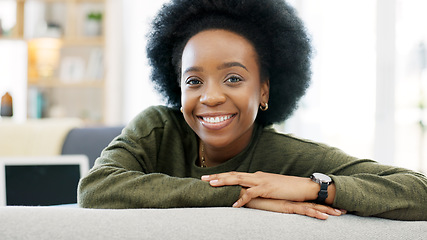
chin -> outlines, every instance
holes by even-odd
[[[232,142],[236,140],[235,139],[231,139],[222,135],[213,136],[211,135],[199,135],[200,139],[206,144],[204,145],[209,145],[210,147],[219,148],[224,148],[231,145]]]

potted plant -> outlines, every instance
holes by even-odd
[[[85,28],[85,34],[88,36],[97,36],[101,35],[102,31],[102,20],[103,16],[102,12],[98,12],[92,11],[93,12],[89,12],[86,17]]]

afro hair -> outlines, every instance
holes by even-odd
[[[311,48],[310,41],[304,26],[293,8],[282,0],[173,0],[169,3],[164,5],[152,23],[152,29],[148,36],[147,57],[152,68],[151,77],[156,89],[167,99],[167,104],[178,109],[181,104],[181,92],[179,83],[180,75],[180,63],[183,50],[188,40],[197,33],[209,29],[222,29],[231,31],[241,35],[249,40],[253,45],[258,55],[261,72],[261,79],[268,78],[270,82],[269,111],[259,111],[256,121],[262,125],[282,122],[288,118],[296,108],[299,100],[304,94],[309,85],[311,73],[310,68]]]

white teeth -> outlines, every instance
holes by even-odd
[[[233,116],[231,115],[227,115],[229,116],[213,117],[203,117],[203,120],[209,123],[219,123],[229,119]]]

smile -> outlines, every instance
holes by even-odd
[[[205,127],[212,130],[218,130],[224,128],[230,124],[233,120],[235,118],[236,114],[228,114],[228,115],[208,116],[198,116],[199,120],[200,118],[200,123]]]
[[[202,117],[202,120],[209,123],[219,123],[227,120],[231,118],[234,115],[228,115],[226,116],[209,117]]]

